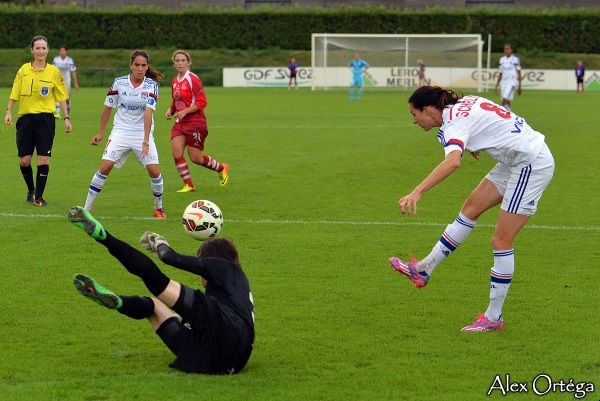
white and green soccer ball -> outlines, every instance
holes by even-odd
[[[223,223],[223,215],[219,207],[211,201],[205,200],[196,200],[186,207],[182,217],[182,222],[184,229],[189,236],[196,240],[202,241],[215,236],[221,231]]]

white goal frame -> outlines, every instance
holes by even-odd
[[[397,68],[407,71],[415,69],[415,64],[409,65],[409,53],[417,50],[411,47],[411,40],[418,39],[422,43],[422,39],[440,39],[448,43],[444,49],[436,50],[434,46],[428,47],[426,51],[422,49],[418,51],[439,52],[449,52],[469,48],[477,47],[476,63],[469,67],[477,71],[476,88],[479,93],[483,91],[483,71],[482,67],[483,57],[483,46],[484,42],[480,34],[343,34],[315,33],[311,36],[311,86],[313,90],[329,88],[327,75],[335,68],[340,68],[339,62],[337,66],[328,66],[328,46],[336,46],[340,49],[351,51],[364,52],[373,51],[372,45],[384,44],[375,51],[386,52],[404,52],[404,65],[370,65],[370,68],[376,67]],[[342,42],[348,39],[358,39],[356,46],[346,46]],[[455,49],[451,44],[453,39],[457,39]],[[470,43],[470,45],[461,47],[460,43]],[[350,80],[350,74],[348,73],[348,84]],[[378,39],[384,39],[383,41],[377,42]],[[401,85],[406,89],[407,85]]]

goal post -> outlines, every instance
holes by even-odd
[[[472,88],[481,93],[483,86],[482,62],[483,42],[480,34],[340,34],[314,33],[311,38],[312,90],[326,89],[349,86],[351,77],[348,64],[357,52],[370,66],[365,76],[364,85],[380,88],[409,88],[419,86],[419,60],[425,65],[425,84],[457,88]]]

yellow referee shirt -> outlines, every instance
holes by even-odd
[[[55,111],[55,102],[66,101],[69,97],[66,87],[59,69],[55,66],[47,63],[43,69],[37,71],[32,68],[32,63],[25,63],[18,71],[15,78],[10,96],[10,99],[19,102],[18,117],[27,114],[52,113]]]

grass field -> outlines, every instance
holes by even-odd
[[[462,333],[458,331],[488,306],[489,270],[493,263],[490,242],[497,210],[485,214],[467,241],[439,267],[425,289],[418,290],[388,267],[388,257],[426,256],[446,226],[454,220],[466,196],[494,164],[486,155],[479,162],[467,156],[458,172],[420,199],[418,216],[403,217],[396,205],[444,156],[435,134],[413,125],[406,106],[407,92],[365,92],[361,102],[347,102],[347,91],[312,92],[308,90],[207,88],[209,135],[205,152],[230,165],[230,185],[220,188],[216,173],[194,166],[192,170],[198,193],[176,194],[182,184],[173,166],[168,135],[171,124],[162,117],[169,101],[164,88],[157,113],[155,134],[165,183],[166,222],[152,219],[152,197],[146,172],[132,157],[122,169],[113,171],[93,211],[112,234],[137,246],[141,234],[147,230],[159,232],[180,252],[194,253],[199,243],[187,238],[180,224],[180,214],[193,199],[210,199],[220,206],[226,218],[222,235],[235,239],[254,295],[257,333],[254,353],[242,374],[225,377],[186,375],[167,367],[173,358],[146,322],[130,320],[80,297],[71,282],[72,275],[85,272],[119,294],[149,294],[139,279],[129,274],[99,245],[68,223],[66,215],[71,206],[84,203],[90,180],[99,165],[102,149],[88,145],[97,128],[106,89],[83,89],[73,95],[72,133],[57,132],[45,198],[51,206],[41,209],[25,204],[25,187],[17,165],[14,125],[0,133],[0,260],[3,312],[0,316],[0,400],[476,400],[505,398],[498,389],[486,396],[497,376],[526,384],[530,392],[517,394],[510,399],[536,399],[531,382],[543,373],[556,382],[591,383],[595,390],[584,399],[600,399],[599,299],[600,214],[597,209],[600,136],[596,123],[600,93],[526,92],[513,102],[514,110],[545,135],[557,163],[554,180],[545,193],[538,212],[516,240],[516,272],[504,310],[506,329],[500,333]],[[168,276],[190,286],[199,286],[193,276],[158,263]],[[574,392],[549,391],[542,400],[574,400]],[[7,100],[9,89],[0,89],[0,97]],[[540,392],[548,385],[539,380]]]

